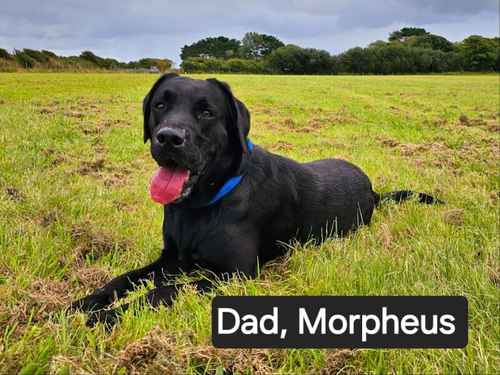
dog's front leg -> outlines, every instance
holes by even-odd
[[[238,249],[237,251],[231,250],[227,253],[218,254],[211,250],[207,252],[207,263],[212,263],[212,270],[214,277],[213,279],[206,279],[198,280],[192,283],[200,293],[208,292],[214,287],[217,281],[228,281],[234,276],[246,278],[255,278],[258,260],[257,255],[257,246],[250,241],[243,244],[239,244],[229,249]],[[173,302],[181,285],[158,285],[157,287],[148,292],[146,299],[149,305],[156,307],[160,305],[170,306]],[[216,242],[211,243],[216,245]]]
[[[158,307],[162,305],[167,307],[172,305],[179,291],[184,284],[174,284],[172,285],[166,285],[158,286],[151,290],[143,297],[143,301],[153,308]],[[114,309],[102,310],[97,311],[91,314],[87,322],[87,326],[93,326],[99,322],[104,324],[109,330],[117,323],[121,314],[127,310],[130,306],[129,304],[124,304],[119,307]],[[238,269],[231,272],[217,273],[214,281],[207,279],[198,280],[188,285],[193,285],[201,293],[208,292],[216,286],[215,280],[228,281],[234,275],[236,275],[251,278],[255,278],[255,272],[250,272],[248,273],[240,269]]]
[[[171,306],[175,299],[180,289],[184,284],[173,285],[168,285],[156,287],[148,292],[145,296],[141,297],[142,301],[146,303],[153,308],[162,305],[167,306]],[[103,323],[109,330],[118,322],[120,315],[126,311],[130,306],[129,302],[117,308],[111,309],[103,309],[92,312],[87,321],[87,325],[91,327],[98,323]],[[207,291],[213,287],[213,283],[208,280],[200,280],[193,283],[193,285],[201,292]]]
[[[229,251],[216,252],[212,249],[207,249],[205,263],[212,265],[206,268],[214,273],[214,279],[204,279],[195,281],[190,285],[194,285],[199,292],[203,293],[209,291],[215,286],[217,281],[228,281],[234,276],[252,278],[256,277],[257,257],[257,246],[250,241],[246,241],[248,242],[235,244],[235,246],[224,246]],[[171,306],[183,284],[172,282],[172,278],[165,274],[165,270],[161,268],[160,273],[157,273],[155,279],[155,288],[151,290],[143,297],[145,302],[152,307],[157,307],[161,305],[167,306]],[[118,321],[119,315],[130,307],[127,303],[115,309],[104,310],[100,310],[92,314],[89,318],[87,324],[92,326],[98,322],[105,323],[109,329]],[[223,242],[212,241],[211,245],[215,247],[218,245],[223,248]]]
[[[169,276],[173,278],[182,271],[177,259],[168,252],[164,250],[162,256],[154,262],[142,268],[128,272],[115,278],[101,288],[97,289],[94,293],[79,300],[71,304],[70,310],[79,310],[87,312],[94,312],[102,309],[110,305],[117,299],[121,298],[128,292],[134,289],[149,280],[157,279],[159,277],[166,280]]]
[[[152,307],[157,307],[161,305],[168,306],[172,305],[182,285],[167,285],[157,287],[149,291],[146,295],[146,300],[148,304]],[[196,281],[188,285],[192,285],[201,293],[207,292],[214,287],[214,282],[211,280],[204,279]]]

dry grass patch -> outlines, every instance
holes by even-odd
[[[457,226],[462,226],[464,223],[464,210],[462,209],[455,208],[444,212],[443,217],[444,222],[450,225]]]
[[[88,257],[95,260],[115,250],[119,251],[123,251],[131,246],[131,242],[127,240],[117,240],[108,232],[104,230],[96,230],[90,222],[85,222],[80,224],[73,224],[71,231],[71,238],[75,246],[74,255],[76,259],[85,259]]]
[[[280,367],[284,358],[284,351],[280,350],[260,349],[220,349],[207,345],[189,345],[181,342],[157,327],[141,339],[127,345],[118,355],[118,368],[125,367],[130,374],[153,373],[183,373],[187,367],[195,368],[202,373],[214,373],[218,369],[223,369],[224,373],[231,374],[249,373],[258,375],[271,374],[275,373],[275,369]]]
[[[71,274],[73,278],[87,290],[94,290],[101,287],[111,280],[112,276],[111,272],[109,270],[102,267],[94,266],[89,267],[81,266],[79,267],[75,266]]]
[[[293,144],[290,143],[285,141],[277,141],[270,146],[270,150],[277,152],[284,152],[293,150],[294,148]]]
[[[0,331],[5,332],[5,327],[16,327],[14,335],[21,335],[28,324],[46,320],[53,313],[59,311],[67,306],[73,298],[69,292],[70,286],[68,282],[49,279],[37,279],[30,284],[28,288],[22,289],[21,287],[12,285],[7,288],[3,289],[6,294],[6,298],[15,296],[16,304],[4,305],[0,308]]]
[[[101,157],[91,161],[82,161],[76,171],[76,172],[83,176],[89,176],[100,179],[107,187],[126,185],[129,176],[132,172],[128,167],[118,167],[108,163],[105,158]],[[102,148],[96,148],[96,153],[100,154],[106,151]]]
[[[81,175],[85,176],[90,175],[95,175],[97,174],[104,169],[105,162],[105,158],[99,158],[93,161],[85,161],[81,162],[81,166],[77,169],[77,172]]]
[[[326,350],[325,357],[325,363],[323,368],[319,372],[320,375],[345,374],[361,374],[364,372],[359,368],[350,364],[355,358],[357,352],[353,350],[347,349],[342,350]]]

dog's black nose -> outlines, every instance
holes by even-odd
[[[178,129],[166,127],[159,130],[156,135],[156,139],[159,144],[174,147],[180,147],[184,145],[186,138],[186,131],[183,129]]]

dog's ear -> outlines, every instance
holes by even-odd
[[[174,73],[168,73],[161,76],[154,84],[148,93],[143,100],[143,106],[144,128],[144,143],[151,139],[151,135],[149,130],[149,126],[150,110],[151,99],[155,91],[163,82],[167,80],[179,76]]]
[[[230,113],[231,128],[235,133],[240,144],[243,152],[247,154],[248,149],[246,140],[250,129],[250,113],[244,104],[234,96],[228,84],[213,78],[206,80],[216,85],[224,94],[228,102]]]

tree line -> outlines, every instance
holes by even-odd
[[[490,38],[472,35],[460,42],[454,43],[441,36],[427,32],[424,28],[406,27],[390,33],[387,41],[376,41],[364,48],[357,46],[335,56],[321,49],[305,48],[291,44],[286,45],[275,36],[253,32],[247,32],[241,40],[221,36],[204,38],[181,49],[181,69],[188,73],[244,73],[267,74],[388,74],[466,72],[500,72],[500,37]],[[59,56],[50,51],[29,49],[15,50],[11,53],[5,49],[0,48],[0,71],[15,71],[21,69],[30,69],[60,71],[129,70],[138,71],[167,71],[173,67],[173,63],[170,59],[146,58],[129,62],[121,62],[115,59],[100,57],[90,51],[83,51],[79,56]]]
[[[337,55],[332,55],[324,50],[302,47],[290,44],[286,45],[274,36],[252,32],[246,33],[242,40],[230,39],[223,36],[205,38],[182,48],[181,55],[181,68],[188,73],[252,73],[275,74],[389,74],[417,73],[472,72],[485,72],[500,71],[500,37],[488,38],[476,35],[472,35],[457,43],[452,42],[441,36],[430,33],[422,28],[406,27],[391,33],[387,41],[375,41],[365,48],[355,47]]]
[[[53,52],[46,50],[37,50],[29,49],[15,50],[10,54],[6,49],[0,48],[0,71],[16,71],[20,69],[32,69],[58,71],[85,71],[108,70],[137,70],[142,71],[146,70],[159,71],[165,71],[171,69],[173,65],[172,61],[168,59],[150,58],[144,58],[137,61],[122,62],[112,58],[105,58],[98,56],[90,51],[84,51],[78,56],[58,56]]]

